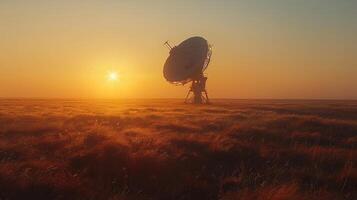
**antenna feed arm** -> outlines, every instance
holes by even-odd
[[[171,48],[169,53],[171,54],[175,53],[176,49],[177,51],[177,46],[173,46],[175,47]]]

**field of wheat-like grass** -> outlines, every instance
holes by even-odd
[[[195,106],[184,104],[176,100],[8,100],[2,99],[0,103],[0,199],[174,199],[357,199],[357,101],[304,101],[282,100],[216,100],[210,105]]]

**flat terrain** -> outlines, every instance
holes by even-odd
[[[181,199],[357,199],[357,101],[232,100],[217,100],[211,105],[198,106],[186,105],[177,100],[121,100],[117,101],[63,100],[0,100],[0,199]]]

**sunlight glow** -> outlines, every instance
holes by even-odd
[[[108,80],[110,81],[114,81],[118,80],[118,73],[116,72],[109,72],[108,75]]]

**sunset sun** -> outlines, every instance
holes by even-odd
[[[117,81],[119,77],[117,72],[109,72],[107,78],[109,81]]]

